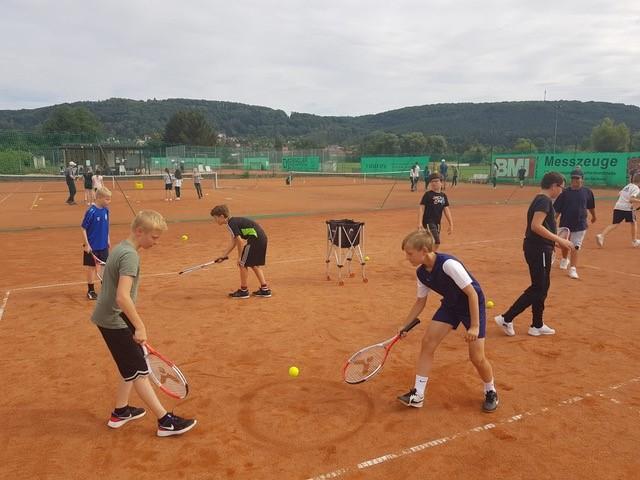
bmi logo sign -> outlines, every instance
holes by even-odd
[[[503,157],[495,156],[494,161],[497,166],[497,177],[516,178],[518,177],[518,172],[523,166],[526,172],[524,178],[534,178],[535,172],[536,156],[527,155],[529,156],[513,156]]]

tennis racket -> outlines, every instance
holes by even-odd
[[[190,267],[186,268],[179,272],[179,276],[180,275],[202,269],[214,264],[221,263],[229,258],[226,256],[224,257],[219,257],[214,260]]]
[[[151,379],[164,393],[173,398],[178,399],[185,399],[189,392],[189,388],[186,378],[179,368],[174,363],[152,348],[149,344],[145,343],[142,347],[145,355],[145,359],[149,369]]]
[[[563,239],[568,240],[571,234],[570,229],[566,227],[560,227],[557,231],[556,235]],[[561,258],[562,256],[562,250],[560,246],[556,243],[552,258],[552,265],[558,256]]]
[[[343,368],[343,378],[346,383],[353,384],[361,383],[369,379],[380,372],[393,345],[402,338],[403,334],[408,332],[420,323],[420,319],[416,318],[401,329],[395,336],[383,342],[366,347],[353,354],[347,361]]]
[[[91,253],[95,266],[96,275],[99,279],[101,282],[103,279],[103,270],[106,264],[106,262],[105,262],[100,259],[92,252]]]

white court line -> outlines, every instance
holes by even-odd
[[[1,204],[5,201],[10,197],[14,194],[13,193],[9,193],[8,195],[1,200],[0,199],[0,204]]]
[[[601,271],[613,273],[621,275],[626,275],[628,276],[640,278],[640,274],[636,274],[632,273],[613,270],[607,268],[603,268],[595,266],[589,265],[582,265],[582,267],[596,270]]]
[[[65,282],[31,286],[19,287],[13,288],[9,291],[15,292],[51,288],[76,285],[81,285],[86,283],[86,281],[76,281],[72,282]],[[521,237],[513,237],[515,238],[503,239],[490,239],[471,242],[457,243],[459,244],[452,243],[451,246],[462,245],[472,245],[488,243],[497,243],[512,240],[519,240]],[[300,258],[295,258],[270,262],[270,264],[281,264],[313,261],[318,259],[318,257],[298,257]],[[154,277],[163,276],[178,275],[178,271],[173,271],[171,272],[166,272],[147,274],[142,275],[142,277]],[[375,256],[382,255],[388,252],[368,252],[369,255]],[[219,267],[220,268],[235,268],[235,263],[233,266]]]
[[[588,397],[601,397],[617,405],[621,405],[625,403],[611,397],[600,390],[594,392],[576,395],[561,401],[550,407],[543,407],[538,410],[521,413],[501,420],[497,422],[481,425],[450,435],[430,440],[420,444],[406,448],[374,458],[362,461],[354,465],[340,468],[327,473],[308,478],[307,480],[324,480],[336,478],[362,470],[434,447],[440,446],[462,437],[491,430],[499,426],[511,424],[533,416],[538,416],[560,408],[575,405]],[[607,387],[608,390],[616,390],[634,383],[640,382],[640,377],[636,377],[627,381]]]
[[[11,291],[12,290],[7,290],[5,293],[2,303],[1,305],[0,303],[0,321],[1,321],[10,295]]]
[[[36,193],[34,200],[31,205],[30,210],[32,210],[36,204],[38,200],[39,196],[39,193]]]

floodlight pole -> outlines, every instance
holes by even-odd
[[[554,155],[556,151],[557,132],[558,122],[558,113],[560,106],[556,104],[555,109],[555,124],[554,133],[553,150]]]

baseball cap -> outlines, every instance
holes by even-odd
[[[571,170],[570,177],[573,178],[584,178],[584,172],[583,174],[582,170],[576,169],[572,171]]]
[[[68,165],[72,166],[76,166],[76,164],[72,161],[68,163],[70,164]]]

